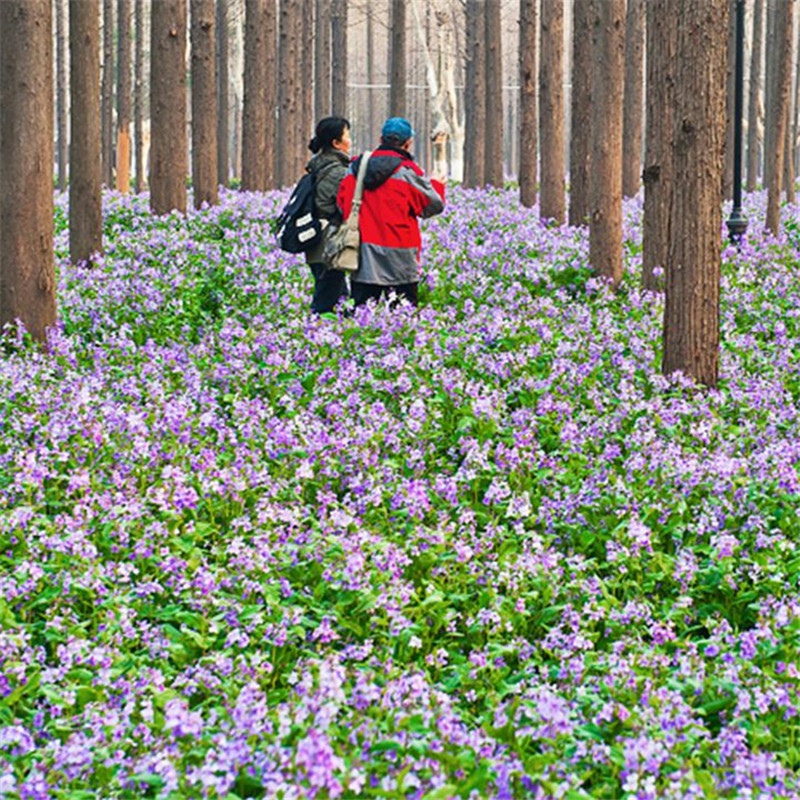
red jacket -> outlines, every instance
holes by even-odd
[[[367,167],[359,223],[361,238],[361,257],[359,269],[351,278],[356,282],[391,286],[419,282],[418,256],[422,246],[418,218],[425,218],[440,213],[444,207],[445,187],[443,183],[428,178],[408,152],[383,145],[371,155]],[[360,156],[352,162],[350,169],[340,184],[337,202],[345,220],[350,214],[360,160]]]

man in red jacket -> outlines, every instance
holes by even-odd
[[[418,218],[426,218],[441,212],[444,207],[445,177],[429,179],[414,160],[410,151],[414,134],[411,124],[404,118],[394,117],[387,120],[382,128],[380,146],[372,154],[367,165],[359,221],[361,240],[359,269],[352,275],[351,294],[357,306],[366,303],[369,299],[385,297],[392,291],[416,307],[418,301],[419,259],[421,240]],[[350,213],[361,156],[354,160],[339,188],[337,202],[345,220]],[[439,140],[446,134],[438,134]]]

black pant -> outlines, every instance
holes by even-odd
[[[332,311],[341,297],[347,296],[347,286],[344,272],[337,270],[331,269],[322,263],[309,263],[314,280],[314,288],[311,306],[313,312],[319,314]]]
[[[406,299],[412,306],[417,307],[418,303],[418,283],[409,283],[390,286],[353,282],[351,285],[351,293],[356,307],[364,304],[371,299],[379,300],[388,297],[390,292],[394,292],[398,301],[402,298]]]

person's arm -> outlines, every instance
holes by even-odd
[[[342,180],[347,172],[347,168],[342,164],[337,163],[324,170],[318,177],[316,188],[315,200],[320,216],[325,219],[334,219],[339,216],[339,210],[337,206],[337,194]]]

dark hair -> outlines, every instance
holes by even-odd
[[[322,118],[317,124],[315,131],[315,136],[309,141],[308,148],[314,153],[319,153],[322,149],[331,147],[334,141],[340,140],[344,134],[345,130],[350,128],[350,122],[345,118],[334,116]]]

